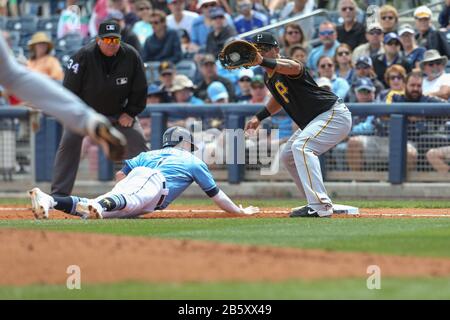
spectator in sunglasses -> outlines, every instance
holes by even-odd
[[[395,32],[397,31],[398,19],[398,13],[395,7],[394,7],[390,5],[383,5],[380,9],[379,16],[380,14],[380,22],[384,33],[386,34],[391,32]]]
[[[431,20],[432,16],[432,12],[428,7],[424,6],[420,6],[415,10],[414,15],[416,26],[416,30],[418,31],[415,36],[418,45],[427,49],[428,50],[434,49],[438,51],[441,55],[446,56],[450,56],[450,46],[447,41],[445,33],[433,29]]]
[[[304,33],[300,26],[301,25],[299,25],[295,23],[289,23],[291,24],[287,24],[284,30],[283,37],[284,48],[282,54],[283,55],[288,55],[290,48],[294,45],[299,45],[303,47],[306,47],[306,43]]]
[[[350,86],[352,84],[352,80],[354,73],[354,69],[351,61],[352,53],[351,47],[347,43],[342,43],[337,47],[336,53],[334,57],[334,61],[336,66],[336,76],[345,79]]]
[[[394,64],[387,69],[385,73],[385,81],[387,84],[387,89],[382,91],[380,94],[380,101],[388,103],[392,103],[392,96],[395,94],[404,94],[405,87],[406,71],[402,66]]]
[[[367,56],[369,57],[385,53],[384,52],[383,41],[383,33],[381,25],[378,23],[372,23],[367,27],[365,36],[367,40],[367,43],[362,44],[357,47],[353,50],[352,59],[354,65],[358,59],[363,56]]]
[[[176,64],[182,57],[181,42],[179,37],[177,31],[168,28],[166,24],[166,14],[160,10],[153,10],[150,14],[150,23],[152,26],[154,32],[152,36],[148,37],[144,45],[143,52],[143,61],[161,61],[166,60]]]
[[[317,71],[318,61],[321,56],[334,57],[336,50],[340,43],[337,40],[336,25],[329,21],[325,21],[319,25],[319,38],[321,43],[322,44],[312,50],[308,59],[307,66],[313,71]]]
[[[367,42],[365,35],[365,30],[364,25],[356,20],[357,11],[358,7],[354,0],[341,0],[338,5],[340,14],[343,20],[343,24],[337,27],[338,40],[339,42],[348,44],[352,50],[363,43]]]
[[[427,50],[424,55],[424,60],[420,62],[420,67],[423,72],[426,76],[423,80],[423,94],[432,96],[436,96],[441,98],[447,100],[449,99],[450,89],[450,74],[445,72],[445,66],[447,65],[448,59],[446,56],[441,56],[437,50]]]
[[[369,78],[374,86],[375,88],[375,98],[379,95],[381,91],[385,89],[384,85],[377,78],[377,76],[373,68],[373,64],[372,59],[368,56],[362,56],[355,62],[355,70],[354,75],[352,79],[351,90],[349,90],[348,95],[345,100],[349,102],[356,102],[355,89],[356,84],[360,78]]]
[[[322,56],[319,60],[317,65],[318,69],[318,78],[323,77],[328,78],[331,82],[331,91],[343,100],[345,98],[350,88],[350,86],[347,81],[343,78],[337,76],[335,72],[335,67],[334,62],[332,58],[326,56]]]
[[[212,21],[213,30],[207,35],[206,52],[211,54],[217,56],[222,49],[226,41],[230,38],[236,34],[235,29],[232,27],[226,24],[225,16],[225,12],[223,8],[219,7],[213,7],[210,12],[210,17]]]
[[[400,41],[400,37],[396,33],[392,32],[384,35],[384,47],[385,53],[378,55],[373,58],[373,66],[379,80],[386,86],[387,84],[384,79],[384,75],[388,67],[395,64],[399,64],[405,68],[407,72],[411,72],[411,67],[401,51],[402,46]]]
[[[132,30],[137,36],[140,42],[141,46],[144,46],[146,39],[153,34],[153,29],[150,23],[150,15],[152,7],[149,1],[145,0],[142,0],[135,2],[135,7],[137,11],[137,14],[140,20],[134,24]]]
[[[250,69],[244,69],[240,70],[239,75],[238,86],[239,92],[236,98],[237,102],[247,102],[252,99],[251,90],[251,83],[252,79],[254,76],[254,72]]]
[[[423,59],[426,49],[422,47],[418,47],[414,36],[415,32],[413,28],[409,24],[405,24],[400,27],[399,32],[400,39],[403,49],[405,57],[408,61],[411,68],[419,68],[419,64]]]

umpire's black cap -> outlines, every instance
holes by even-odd
[[[121,33],[120,35],[121,30],[119,25],[116,21],[112,20],[106,20],[100,24],[98,32],[98,36],[101,38],[106,37],[121,37]]]
[[[275,37],[272,33],[268,32],[262,32],[257,34],[252,37],[252,42],[256,44],[264,44],[274,46],[279,46],[279,44]]]

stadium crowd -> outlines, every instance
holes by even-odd
[[[437,16],[425,5],[417,6],[413,14],[414,24],[401,23],[398,9],[384,1],[364,1],[344,0],[335,1],[291,0],[93,0],[40,1],[0,0],[0,27],[18,61],[39,72],[46,74],[57,81],[62,81],[71,56],[97,36],[100,24],[104,21],[114,21],[122,27],[120,41],[131,45],[145,62],[147,81],[147,103],[180,103],[198,105],[209,103],[264,103],[270,94],[264,85],[263,72],[259,67],[248,69],[228,71],[221,66],[216,57],[227,41],[237,35],[296,15],[309,13],[318,8],[335,8],[328,17],[316,16],[272,30],[278,36],[283,55],[299,60],[305,64],[320,86],[326,87],[347,102],[379,102],[383,103],[410,102],[444,102],[450,99],[450,79],[448,60],[450,53],[450,0],[446,0]],[[368,148],[383,158],[387,143],[382,128],[386,120],[370,116],[363,119],[356,118],[350,139],[335,149],[352,154],[352,158],[361,159],[361,151]],[[442,171],[449,168],[435,158],[444,159],[450,156],[449,147],[429,150],[428,159],[436,169]],[[296,129],[291,120],[273,116],[270,126],[278,128],[286,138]],[[380,4],[379,22],[366,23],[365,10],[368,4]],[[0,88],[0,104],[16,105],[21,103],[18,98],[10,95]],[[413,169],[417,152],[412,141],[408,146],[408,162]],[[223,129],[221,119],[209,119],[203,124],[208,128]],[[140,119],[147,140],[150,130],[148,119]],[[170,119],[173,124],[188,125],[191,121],[180,119]],[[360,163],[352,163],[352,170],[361,170]],[[362,138],[376,135],[379,139]]]

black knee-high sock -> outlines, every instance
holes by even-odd
[[[107,197],[100,200],[97,202],[107,211],[119,210],[124,208],[126,204],[126,202],[125,198],[121,195],[112,195],[111,197]]]
[[[73,214],[74,200],[72,197],[68,196],[53,196],[54,200],[55,200],[56,204],[53,208],[64,212],[69,214]]]

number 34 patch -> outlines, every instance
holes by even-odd
[[[74,63],[73,59],[68,60],[67,69],[72,71],[75,74],[77,74],[79,70],[79,63]]]

